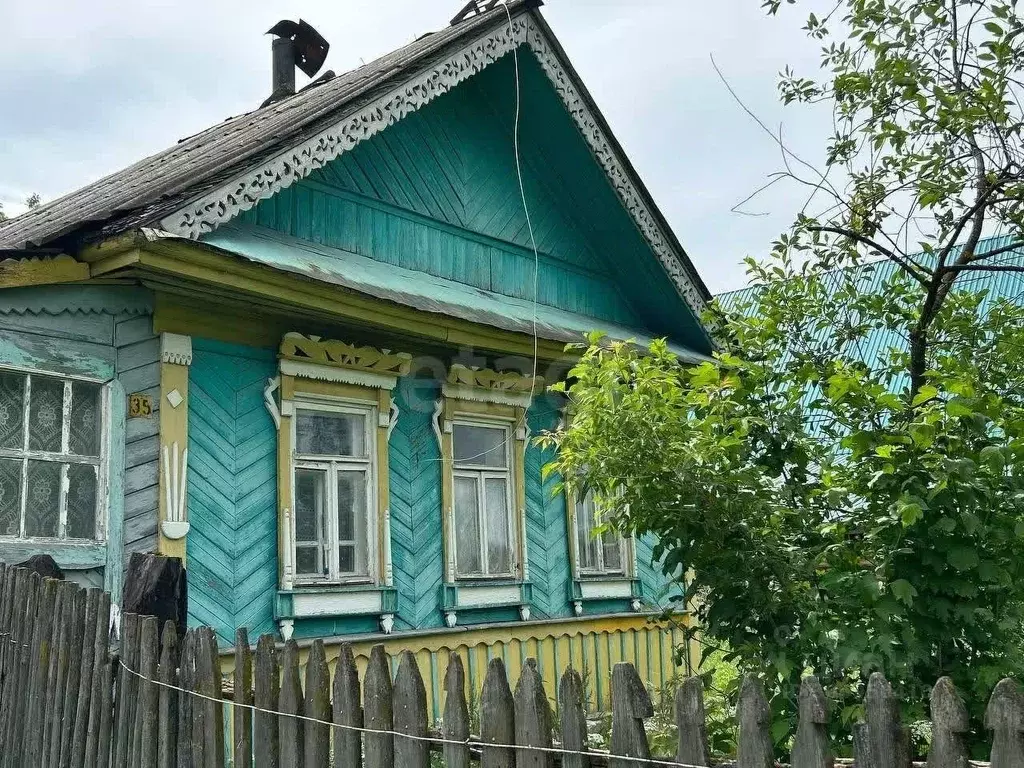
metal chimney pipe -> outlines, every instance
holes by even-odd
[[[276,37],[272,43],[272,54],[273,58],[272,73],[272,98],[276,100],[295,93],[296,81],[296,67],[295,42],[289,37]]]

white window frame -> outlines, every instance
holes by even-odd
[[[378,410],[376,406],[364,401],[296,393],[294,400],[294,416],[291,420],[291,439],[293,448],[291,460],[292,486],[292,509],[296,511],[295,498],[297,490],[296,469],[326,471],[326,510],[318,525],[327,531],[321,531],[323,544],[319,557],[327,559],[326,575],[299,574],[298,570],[297,547],[308,542],[297,542],[297,513],[292,513],[291,536],[291,555],[295,570],[294,582],[296,586],[319,586],[337,584],[371,584],[377,582],[377,436]],[[299,416],[303,411],[313,411],[359,415],[363,417],[366,458],[343,456],[328,456],[298,453],[297,433]],[[345,543],[338,538],[337,482],[338,472],[363,471],[366,476],[366,573],[343,573],[340,569],[339,547]]]
[[[632,551],[630,538],[617,531],[612,532],[619,538],[620,568],[616,569],[610,569],[605,566],[603,540],[597,550],[597,558],[599,562],[596,566],[583,567],[583,541],[579,540],[583,534],[581,528],[580,511],[581,507],[590,524],[586,536],[594,538],[594,514],[596,507],[592,491],[588,491],[582,498],[575,498],[571,500],[574,505],[573,514],[573,534],[576,543],[578,576],[582,578],[598,577],[603,578],[632,578]],[[591,513],[587,514],[586,509],[588,501],[591,506]]]
[[[517,545],[514,473],[514,465],[512,424],[505,420],[458,416],[452,420],[452,515],[457,516],[455,507],[457,503],[454,487],[457,477],[475,479],[477,487],[477,504],[481,573],[462,573],[459,569],[459,530],[455,529],[452,543],[455,557],[455,575],[458,580],[503,579],[516,579]],[[507,540],[509,544],[509,567],[507,571],[491,572],[487,549],[486,480],[495,478],[505,480]],[[501,469],[456,461],[455,431],[458,426],[478,427],[502,431],[505,468]]]
[[[108,528],[109,437],[110,423],[110,382],[93,378],[3,365],[0,372],[22,375],[26,377],[23,399],[22,449],[0,448],[0,459],[21,461],[21,482],[19,532],[16,537],[0,536],[0,545],[18,543],[59,543],[63,545],[85,545],[106,543]],[[33,460],[61,464],[60,491],[58,514],[58,535],[54,537],[30,537],[25,535],[27,496],[27,479],[28,463]],[[33,376],[63,381],[61,452],[52,452],[29,449],[31,389]],[[74,381],[100,386],[100,413],[99,456],[87,457],[70,453],[70,423],[71,391]],[[96,467],[97,476],[94,538],[67,538],[67,495],[69,491],[68,464],[82,464]]]

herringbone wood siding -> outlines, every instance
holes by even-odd
[[[276,361],[273,352],[193,339],[194,356],[189,379],[189,440],[188,505],[191,527],[187,542],[189,581],[189,624],[213,626],[225,642],[232,642],[235,628],[246,625],[253,634],[274,631],[273,603],[277,582],[276,431],[262,399],[267,379],[276,373]]]

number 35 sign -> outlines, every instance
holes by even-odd
[[[152,397],[148,395],[140,393],[134,393],[129,395],[128,400],[128,418],[145,418],[153,415],[153,408]]]

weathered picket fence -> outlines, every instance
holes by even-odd
[[[430,728],[424,682],[412,652],[402,652],[394,675],[382,645],[374,648],[361,680],[350,645],[343,645],[332,676],[321,641],[313,643],[302,670],[297,643],[276,644],[269,634],[260,638],[254,654],[244,629],[236,637],[233,680],[222,679],[215,632],[205,627],[189,630],[180,641],[173,622],[161,628],[154,617],[122,616],[120,643],[109,644],[110,595],[0,564],[0,768],[298,768],[429,768],[432,754],[449,768],[468,768],[475,761],[483,768],[642,768],[647,765],[710,766],[702,689],[699,678],[688,678],[676,693],[677,754],[652,759],[643,722],[654,714],[650,695],[631,663],[615,664],[612,674],[612,733],[609,753],[588,750],[582,675],[570,668],[562,676],[553,713],[536,662],[526,660],[513,694],[501,658],[490,660],[479,697],[480,735],[473,735],[462,658],[452,653],[445,674],[443,717],[439,729]],[[908,768],[909,744],[891,688],[879,674],[869,682],[865,704],[866,720],[853,733],[858,768]],[[968,768],[963,738],[968,728],[967,711],[950,681],[937,683],[931,697],[933,732],[928,768]],[[1024,697],[1014,680],[999,683],[988,706],[987,723],[993,735],[992,768],[1024,768]],[[761,685],[750,677],[743,682],[737,704],[739,768],[773,768],[775,763],[769,731],[769,709]],[[799,725],[792,751],[792,768],[828,768],[832,764],[825,697],[815,677],[806,679],[801,691]]]

